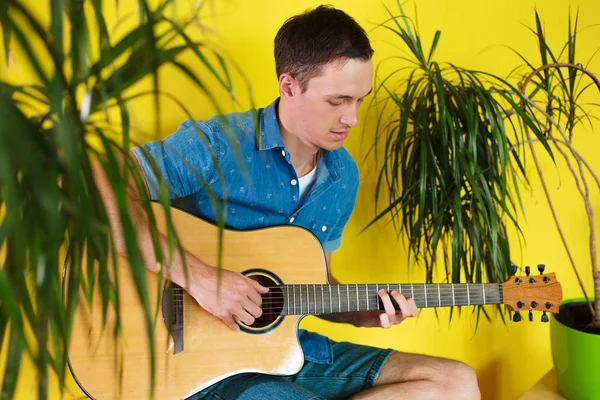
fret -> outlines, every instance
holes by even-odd
[[[470,298],[469,285],[467,282],[466,286],[467,290],[467,297],[468,303],[466,304],[471,305]]]
[[[369,305],[369,295],[368,286],[369,285],[365,284],[366,295],[366,299],[367,311],[369,311],[370,310]]]
[[[423,285],[424,289],[425,299],[425,308],[429,307],[428,306],[427,295],[427,285]]]
[[[414,299],[415,298],[414,293],[414,286],[415,285],[411,284],[411,297]]]
[[[349,291],[349,287],[350,286],[346,285],[347,297],[347,304],[348,312],[350,312],[350,300]]]
[[[440,290],[440,286],[439,284],[437,285],[438,291],[438,305],[441,306],[441,297]]]
[[[402,294],[402,290],[401,285],[400,283],[398,286],[398,291],[401,295]]]
[[[330,308],[329,312],[331,313],[333,312],[332,309],[332,298],[331,285],[328,285],[329,291],[329,296]]]
[[[316,315],[317,311],[317,305],[318,303],[316,291],[316,285],[313,284],[314,303],[314,312]]]
[[[287,315],[290,315],[290,307],[289,290],[289,286],[286,286],[286,290],[287,306]]]
[[[358,284],[356,284],[356,294],[357,306],[357,310],[355,311],[360,311],[360,309],[359,302],[360,304],[359,297],[359,293]]]
[[[307,283],[306,287],[307,301],[307,314],[310,314],[310,305],[309,292],[309,288]]]
[[[300,296],[300,314],[302,314],[302,307],[304,304],[304,295],[302,293],[302,285],[298,285],[298,296]]]
[[[293,293],[294,305],[294,314],[296,314],[296,299],[295,286],[292,286]],[[300,313],[302,313],[302,309],[300,304]]]
[[[322,313],[325,314],[325,307],[324,292],[324,288],[322,284],[321,287],[322,303],[321,301],[322,305]]]
[[[341,297],[340,290],[340,286],[338,283],[337,287],[338,291],[338,312],[341,312]]]
[[[486,303],[485,288],[485,284],[482,284],[483,301],[484,306]]]
[[[453,306],[457,305],[455,303],[455,298],[454,285],[452,282],[451,286],[452,290],[452,294]]]

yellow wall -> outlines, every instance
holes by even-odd
[[[538,313],[535,323],[503,324],[496,314],[490,323],[482,319],[477,334],[473,334],[475,320],[468,309],[448,324],[448,314],[444,309],[437,320],[433,309],[422,310],[420,316],[391,329],[360,329],[328,323],[312,317],[305,320],[304,327],[317,329],[336,339],[458,359],[470,364],[478,374],[484,399],[516,399],[551,368],[549,325],[540,323]],[[544,1],[521,0],[487,1],[461,0],[417,0],[406,5],[407,13],[414,15],[413,4],[417,5],[421,35],[428,44],[437,28],[443,31],[436,59],[505,75],[521,61],[502,45],[512,46],[532,59],[537,54],[534,39],[524,25],[534,26],[534,5],[538,8],[545,21],[548,35],[554,46],[560,46],[565,39],[568,10],[581,8],[581,27],[596,23],[600,5],[596,0]],[[319,1],[245,0],[215,0],[213,16],[204,21],[216,33],[212,40],[227,51],[241,66],[253,86],[255,105],[265,106],[278,94],[272,54],[272,40],[278,28],[287,17],[317,5]],[[400,244],[396,245],[394,232],[382,223],[359,235],[359,231],[372,218],[373,206],[374,175],[370,169],[364,169],[355,213],[349,223],[341,250],[334,255],[334,273],[344,282],[422,282],[423,274],[419,267],[407,267],[405,250]],[[553,223],[539,182],[533,178],[533,191],[523,194],[527,219],[520,217],[526,242],[522,250],[513,234],[513,258],[520,265],[546,264],[549,272],[556,272],[563,285],[565,298],[581,294]],[[591,269],[588,265],[587,228],[582,202],[577,196],[568,171],[561,162],[556,170],[548,160],[544,160],[545,169],[564,225],[589,292],[591,288]],[[195,117],[200,119],[209,117],[213,111],[186,79],[168,70],[162,77],[162,83],[192,109]],[[360,0],[330,1],[353,16],[368,30],[388,17],[381,2]],[[575,144],[599,172],[600,161],[594,154],[600,146],[600,138],[581,128]],[[356,160],[361,160],[373,136],[369,126],[360,126],[348,140],[346,146]],[[370,33],[376,54],[375,63],[398,52],[388,42],[394,38],[380,30]],[[171,102],[164,100],[161,136],[172,132],[184,117]],[[598,43],[598,28],[589,28],[579,38],[581,60],[587,62]],[[147,110],[151,100],[137,102],[133,109],[135,125],[151,130],[152,115]],[[24,367],[18,398],[30,398],[36,385],[31,367]],[[22,80],[30,75],[17,57],[11,71],[13,79]],[[121,16],[137,2],[121,0]],[[114,24],[114,9],[111,5],[106,17]],[[600,73],[600,63],[595,59],[590,66]],[[593,197],[594,205],[600,206],[600,199],[596,191]],[[383,3],[396,10],[395,1],[388,0]],[[248,104],[241,89],[242,109]],[[534,178],[533,164],[528,164],[528,170]],[[599,102],[597,94],[590,99]]]

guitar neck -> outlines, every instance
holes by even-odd
[[[283,307],[282,314],[287,315],[326,314],[344,312],[383,310],[383,305],[377,293],[380,289],[385,289],[388,293],[394,290],[414,300],[418,308],[422,308],[495,304],[502,304],[502,284],[352,284],[338,285],[316,284],[303,284],[301,285],[284,285],[279,287],[283,296]]]

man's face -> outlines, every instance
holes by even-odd
[[[324,66],[321,74],[309,80],[307,89],[303,94],[298,86],[296,88],[292,103],[294,119],[294,132],[305,144],[327,150],[334,150],[340,148],[347,137],[350,130],[358,125],[358,110],[364,99],[372,90],[373,68],[372,60],[364,61],[353,59],[347,60],[337,60]]]

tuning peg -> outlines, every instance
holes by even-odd
[[[537,267],[541,275],[542,273],[543,275],[543,273],[545,269],[545,265],[543,264],[538,264],[538,266]]]
[[[513,265],[512,264],[509,268],[509,272],[511,276],[515,274],[517,270],[517,266]]]
[[[521,317],[519,312],[515,312],[513,316],[513,322],[519,322],[521,321]]]
[[[530,274],[530,268],[531,267],[527,266],[525,268],[526,275],[529,276]]]
[[[544,311],[542,316],[541,319],[542,322],[549,322],[549,319],[546,313],[546,311]]]
[[[529,310],[529,321],[532,322],[533,320],[533,311],[531,310]]]

